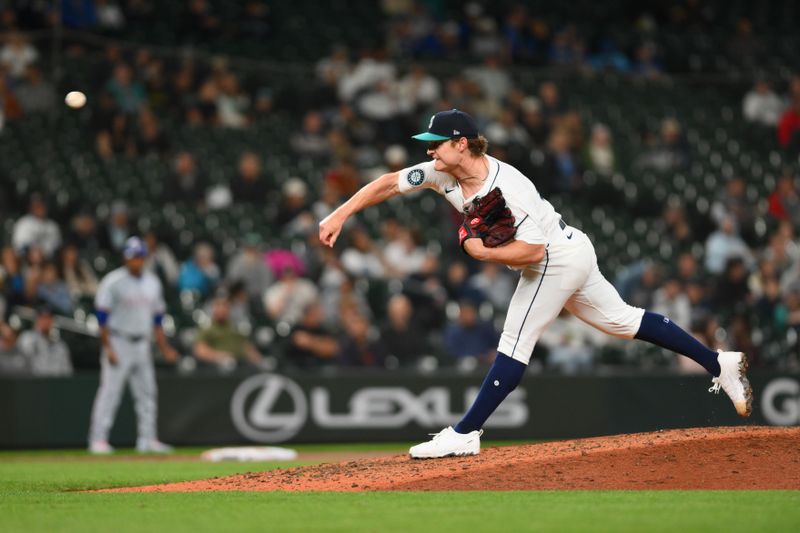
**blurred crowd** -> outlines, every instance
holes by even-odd
[[[315,181],[270,176],[261,150],[242,150],[230,181],[214,182],[191,148],[175,142],[169,126],[247,131],[269,119],[287,97],[234,69],[224,60],[166,59],[144,48],[132,52],[113,45],[105,47],[89,110],[94,151],[104,161],[149,157],[171,168],[157,199],[163,205],[178,205],[202,215],[238,205],[273,206],[270,224],[242,234],[225,255],[219,242],[195,242],[190,254],[176,253],[175,235],[166,228],[140,228],[136,205],[121,197],[102,210],[88,204],[51,219],[52,192],[43,190],[28,196],[27,212],[16,220],[0,261],[0,354],[13,354],[35,372],[69,373],[70,365],[36,363],[33,352],[68,353],[68,348],[44,350],[42,342],[59,343],[52,316],[76,317],[90,307],[101,274],[95,261],[100,253],[119,263],[121,246],[130,235],[143,234],[151,254],[147,264],[164,282],[172,314],[188,314],[191,323],[176,321],[192,334],[175,336],[198,364],[222,368],[262,364],[265,355],[279,355],[280,364],[302,367],[426,367],[432,359],[469,368],[493,357],[504,313],[516,285],[515,274],[494,264],[478,264],[460,253],[455,236],[457,217],[440,201],[433,209],[437,228],[416,219],[393,216],[352,221],[335,250],[318,245],[317,223],[363,184],[383,173],[401,169],[425,158],[424,147],[408,141],[438,109],[458,108],[474,114],[490,142],[490,154],[519,167],[548,199],[587,202],[586,175],[609,178],[621,170],[675,172],[688,168],[694,158],[681,123],[673,117],[657,117],[658,129],[641,131],[638,154],[630,169],[623,169],[610,125],[588,121],[564,100],[558,79],[540,81],[535,91],[522,91],[505,66],[516,61],[581,70],[614,70],[635,77],[658,79],[664,74],[647,18],[637,22],[638,45],[622,51],[611,42],[590,45],[571,24],[557,29],[518,6],[499,21],[472,2],[458,19],[445,21],[423,3],[385,1],[388,27],[386,46],[354,51],[338,45],[314,64],[313,75],[295,97],[302,110],[293,131],[285,132],[291,159],[311,161],[320,170]],[[750,177],[736,175],[725,181],[705,218],[678,202],[667,205],[656,223],[661,240],[677,251],[669,264],[656,257],[634,261],[610,276],[626,301],[672,317],[712,346],[747,351],[754,364],[788,366],[798,364],[796,349],[774,357],[764,349],[770,339],[794,343],[800,323],[800,250],[796,233],[800,209],[795,169],[787,167],[767,199],[755,205],[746,193]],[[0,124],[53,109],[56,88],[42,74],[40,53],[21,32],[11,31],[0,50]],[[602,363],[601,354],[617,345],[565,313],[543,336],[537,365],[574,373]],[[742,102],[743,119],[773,130],[776,148],[797,155],[800,124],[800,78],[793,78],[785,95],[776,93],[765,78],[758,81]],[[444,77],[428,70],[423,59],[476,60],[462,71]],[[124,25],[130,3],[95,2],[105,9],[101,24]],[[31,330],[22,332],[8,321],[17,306],[36,310]],[[213,16],[197,16],[196,31],[216,32]],[[746,24],[731,44],[747,51]],[[186,4],[201,11],[209,6],[197,1]],[[589,218],[569,223],[588,229]],[[684,360],[669,363],[693,371]],[[401,201],[421,205],[422,196]],[[398,66],[397,57],[416,60]]]

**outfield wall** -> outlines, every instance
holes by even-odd
[[[159,376],[159,434],[164,441],[180,445],[306,442],[388,441],[419,440],[445,426],[455,423],[474,397],[482,375],[383,373],[338,373],[334,376],[294,374],[261,374],[246,376]],[[633,375],[606,377],[529,376],[492,417],[485,428],[489,439],[530,439],[580,437],[684,427],[743,424],[725,395],[708,394],[708,377]],[[0,379],[0,448],[85,446],[90,411],[97,384],[97,375],[60,379],[22,378]],[[800,425],[800,374],[750,373],[755,390],[754,412],[747,424]],[[135,417],[127,392],[111,437],[114,445],[131,445],[135,440]]]

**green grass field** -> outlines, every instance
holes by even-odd
[[[118,533],[130,531],[344,531],[397,532],[424,531],[638,531],[771,531],[800,531],[800,491],[606,491],[413,493],[235,493],[103,494],[79,492],[90,489],[205,478],[255,470],[293,466],[300,463],[207,463],[183,457],[176,461],[138,458],[129,453],[110,460],[88,457],[82,452],[0,452],[0,532],[111,531]],[[405,445],[358,446],[363,449],[405,450]],[[330,446],[302,446],[301,451],[322,451],[336,449]],[[196,453],[197,449],[180,451],[184,454]],[[349,445],[337,449],[355,449]]]

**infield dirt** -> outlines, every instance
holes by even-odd
[[[109,490],[115,492],[278,491],[399,491],[625,489],[800,489],[800,428],[778,428],[744,426],[734,427],[675,430],[483,449],[479,456],[423,460],[410,460],[407,454],[252,473],[203,480]]]

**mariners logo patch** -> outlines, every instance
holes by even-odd
[[[424,180],[425,176],[424,171],[420,169],[414,169],[409,171],[407,175],[407,180],[410,185],[414,186],[418,186],[422,184]]]

